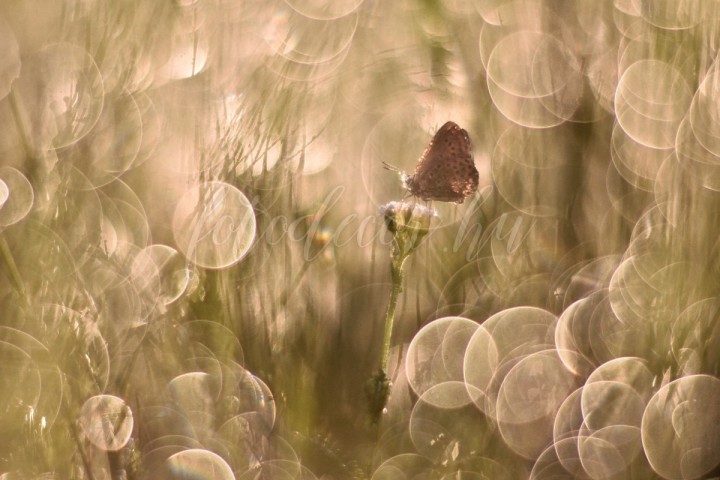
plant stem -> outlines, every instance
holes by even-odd
[[[381,371],[386,374],[388,373],[388,363],[392,332],[393,328],[395,311],[399,295],[402,290],[403,275],[403,265],[406,257],[394,258],[391,264],[391,272],[392,286],[391,295],[386,313],[385,319],[384,336],[381,359]]]
[[[4,237],[0,237],[0,257],[2,258],[3,262],[7,268],[7,273],[11,283],[23,302],[27,304],[27,298],[22,279],[19,272],[8,245]]]
[[[379,371],[366,382],[365,389],[369,402],[369,412],[372,423],[379,427],[381,417],[389,397],[391,385],[388,373],[388,365],[395,311],[399,295],[402,290],[403,272],[403,264],[408,255],[398,248],[393,248],[391,267],[392,285],[391,294],[385,318],[384,334]]]
[[[395,313],[404,278],[403,266],[406,260],[418,247],[424,237],[428,234],[432,220],[437,216],[436,212],[427,208],[405,203],[391,202],[381,208],[388,231],[392,234],[391,256],[391,294],[385,317],[384,333],[379,370],[365,384],[365,392],[367,396],[370,418],[373,424],[378,427],[378,435],[382,415],[386,408],[392,386],[388,371],[389,355],[391,344]]]

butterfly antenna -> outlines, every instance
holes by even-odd
[[[401,170],[397,167],[388,163],[384,161],[382,163],[384,169],[396,172],[401,172]]]

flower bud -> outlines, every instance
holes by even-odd
[[[393,236],[393,256],[407,257],[411,253],[419,246],[425,236],[429,233],[433,220],[438,217],[437,212],[430,208],[420,205],[409,203],[393,201],[381,206],[380,211],[383,215],[388,230]]]

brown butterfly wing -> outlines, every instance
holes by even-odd
[[[408,179],[408,187],[411,194],[425,200],[435,200],[462,203],[467,196],[471,195],[478,189],[479,175],[473,160],[470,140],[466,131],[453,122],[448,122],[439,129],[422,155],[417,165],[413,176]]]

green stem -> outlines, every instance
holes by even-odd
[[[27,303],[27,298],[22,279],[19,272],[8,245],[4,237],[0,237],[0,255],[7,268],[8,276],[13,286],[19,295],[23,302]]]
[[[407,255],[401,249],[393,248],[391,267],[392,281],[391,295],[385,317],[384,337],[381,356],[380,370],[365,383],[365,390],[369,403],[369,410],[371,422],[379,427],[382,413],[386,406],[390,392],[390,380],[388,376],[388,365],[395,311],[399,295],[402,290],[403,272],[403,265]]]
[[[290,297],[295,291],[300,284],[304,276],[307,272],[312,263],[311,261],[307,261],[303,263],[303,264],[299,272],[295,278],[291,282],[291,286],[287,288],[280,294],[279,299],[274,303],[281,306],[285,307]]]
[[[406,256],[402,256],[393,259],[391,266],[392,287],[391,294],[385,318],[384,337],[382,350],[381,363],[381,372],[388,374],[388,364],[392,333],[394,321],[394,316],[399,295],[402,290],[402,284],[404,275],[403,270],[403,266]]]

